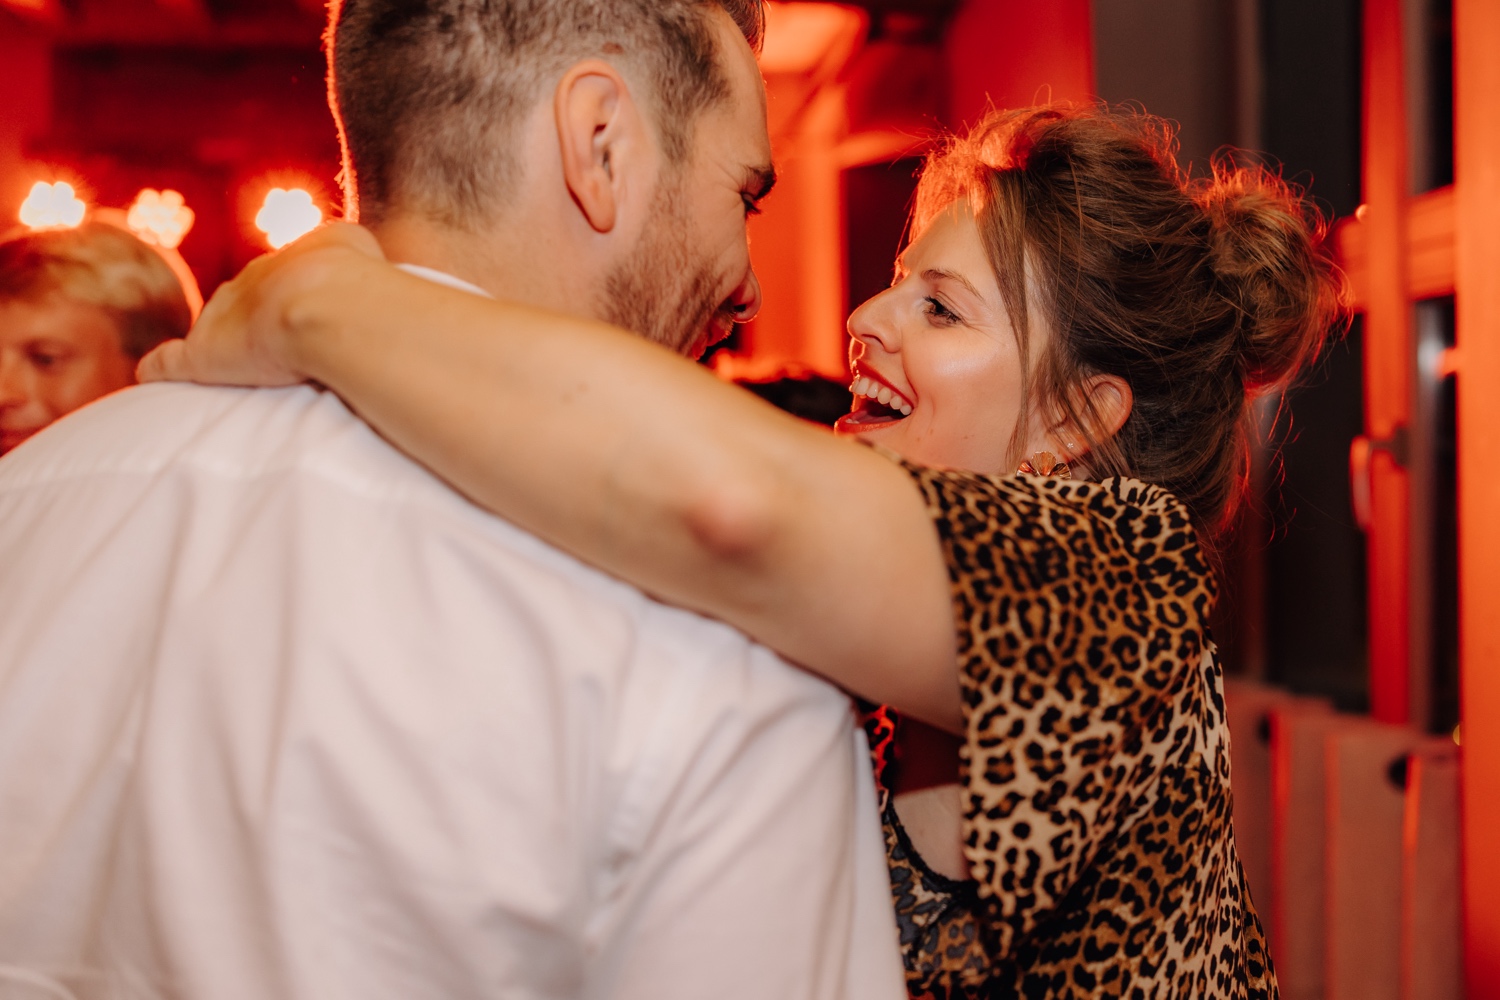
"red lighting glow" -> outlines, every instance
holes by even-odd
[[[850,51],[864,36],[868,21],[859,9],[825,3],[790,2],[771,2],[766,5],[766,28],[764,46],[757,59],[764,73],[809,73],[821,66],[847,57]]]
[[[22,223],[33,230],[52,228],[73,228],[82,223],[88,207],[76,195],[75,189],[68,183],[60,181],[52,184],[38,180],[20,207],[19,218]]]
[[[195,214],[185,203],[184,197],[175,190],[143,189],[127,212],[127,226],[143,241],[168,249],[177,247],[193,226]]]
[[[255,225],[266,237],[268,243],[275,250],[314,230],[322,221],[323,213],[314,203],[310,193],[300,188],[286,189],[274,188],[267,193],[262,207],[255,218]]]

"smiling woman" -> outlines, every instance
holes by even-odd
[[[128,232],[106,223],[89,222],[75,229],[42,230],[0,241],[0,454],[5,453],[56,420],[90,402],[135,382],[135,366],[142,356],[164,340],[186,336],[192,315],[182,286],[163,258]]]
[[[1023,422],[1044,433],[1047,427],[1023,420],[1020,404],[1025,382],[1020,342],[986,254],[969,200],[961,197],[936,214],[899,258],[892,287],[859,307],[850,318],[852,390],[857,400],[854,410],[837,425],[840,432],[860,434],[922,464],[978,470],[1014,469],[1014,439]],[[1037,433],[1022,454],[1044,449],[1049,444]]]
[[[391,270],[368,232],[336,227],[252,268],[218,293],[192,337],[146,358],[143,375],[271,385],[313,378],[338,392],[389,438],[481,504],[667,601],[719,617],[852,692],[959,735],[956,747],[912,725],[894,737],[906,759],[882,757],[888,859],[912,995],[1275,997],[1277,987],[1231,834],[1228,753],[1220,670],[1206,624],[1217,593],[1210,552],[1243,487],[1247,417],[1255,394],[1283,386],[1313,354],[1341,315],[1341,289],[1323,242],[1324,221],[1300,194],[1264,170],[1219,162],[1212,178],[1188,183],[1176,166],[1165,122],[1109,109],[1045,107],[995,113],[928,163],[896,281],[851,317],[854,406],[834,438],[720,382],[687,360],[607,326],[462,294]],[[871,733],[886,750],[892,733],[877,714]]]

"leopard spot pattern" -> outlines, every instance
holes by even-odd
[[[994,477],[908,466],[934,516],[952,580],[967,733],[961,761],[965,787],[965,848],[974,882],[949,883],[914,862],[909,844],[896,828],[886,833],[912,996],[1062,998],[1275,998],[1276,980],[1233,841],[1228,742],[1220,668],[1206,628],[1217,586],[1186,509],[1165,490],[1125,478],[1089,483],[1027,476]],[[888,809],[887,828],[900,827]]]

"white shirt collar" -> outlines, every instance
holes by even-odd
[[[488,298],[494,298],[491,294],[476,285],[441,271],[420,265],[407,263],[399,263],[395,265],[398,269],[436,283]]]

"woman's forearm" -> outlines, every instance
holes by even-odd
[[[949,729],[959,726],[960,712],[948,583],[936,535],[915,486],[901,469],[873,452],[833,437],[717,380],[696,364],[607,326],[456,292],[374,263],[304,294],[289,310],[284,350],[294,368],[334,389],[383,434],[489,510],[668,601],[718,617],[854,692]]]

